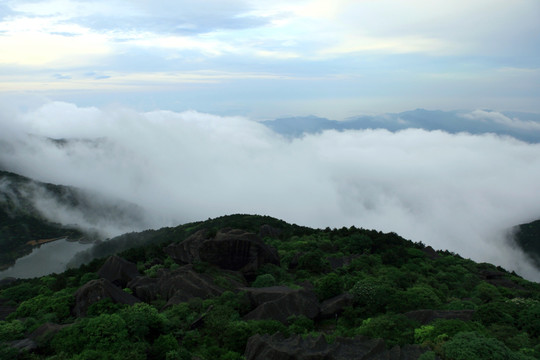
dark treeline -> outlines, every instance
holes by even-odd
[[[327,344],[360,335],[370,338],[383,338],[388,347],[416,344],[423,349],[422,360],[439,358],[446,360],[477,359],[540,359],[540,285],[491,264],[474,262],[447,251],[436,251],[423,244],[404,239],[396,234],[356,228],[314,229],[292,225],[270,217],[247,215],[233,215],[175,227],[123,235],[99,246],[102,255],[116,254],[135,265],[142,275],[150,279],[177,271],[182,265],[175,262],[163,249],[173,243],[180,243],[199,230],[206,229],[210,237],[222,228],[238,228],[260,234],[264,242],[277,250],[281,264],[264,264],[250,280],[205,262],[193,263],[193,270],[210,278],[224,290],[220,295],[203,298],[194,297],[167,307],[167,299],[159,296],[130,306],[105,298],[91,305],[84,316],[76,316],[74,295],[80,287],[99,277],[97,272],[106,261],[104,257],[65,272],[34,279],[20,280],[4,285],[0,291],[0,305],[13,310],[0,324],[1,358],[42,359],[244,359],[247,341],[252,335],[281,333],[286,337],[298,334],[304,337],[324,335]],[[315,293],[319,303],[348,293],[351,301],[332,318],[292,316],[285,322],[272,319],[245,319],[255,306],[246,299],[246,293],[230,281],[232,276],[245,288],[264,288],[277,285],[293,289],[304,288]],[[38,348],[22,352],[11,346],[47,323],[61,325],[61,330],[37,340]],[[469,317],[439,318],[426,322],[410,314],[414,311],[426,309],[449,313],[463,311]],[[134,291],[127,286],[123,291],[133,295]]]

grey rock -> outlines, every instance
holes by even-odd
[[[204,299],[214,297],[223,293],[225,289],[215,283],[213,278],[207,274],[195,272],[191,265],[187,265],[173,271],[165,269],[160,270],[155,278],[145,277],[138,277],[133,280],[127,285],[139,299],[148,302],[156,299],[159,297],[168,301],[166,306],[188,301],[192,298],[199,298]],[[222,279],[227,282],[228,288],[237,288],[245,285],[245,283],[237,281],[233,276],[238,274],[230,274],[227,272],[222,272]]]
[[[32,340],[28,338],[27,338],[19,340],[13,341],[10,344],[11,347],[17,349],[21,352],[26,351],[31,351],[37,348],[38,347],[35,341]]]
[[[327,257],[326,259],[330,265],[330,267],[334,270],[351,264],[352,261],[356,259],[361,257],[361,255],[357,255],[342,256],[338,257],[332,256],[334,257]]]
[[[438,253],[430,246],[428,246],[423,249],[422,250],[422,251],[426,256],[432,260],[434,260],[440,257]]]
[[[252,303],[256,308],[244,316],[245,320],[273,319],[281,322],[287,325],[287,319],[291,316],[298,316],[302,315],[312,319],[318,316],[320,310],[320,306],[317,298],[314,292],[304,289],[294,289],[282,286],[273,286],[275,287],[259,288],[254,289],[246,288],[240,289],[246,292]]]
[[[137,269],[136,264],[130,262],[126,260],[115,255],[109,257],[99,270],[97,272],[100,277],[106,279],[116,285],[123,288],[127,285],[128,282],[137,277],[141,275]]]
[[[110,298],[114,303],[118,303],[132,305],[141,301],[138,299],[114,285],[109,281],[105,279],[96,279],[89,282],[78,289],[75,294],[75,305],[72,312],[78,317],[85,316],[88,309],[91,305],[106,298]]]
[[[200,261],[209,263],[218,266],[223,269],[238,271],[242,272],[247,277],[254,278],[258,269],[264,264],[269,263],[279,265],[279,257],[275,249],[267,245],[255,234],[237,229],[222,229],[216,233],[215,237],[211,237],[207,230],[202,230],[197,232],[184,241],[178,244],[172,244],[165,248],[165,252],[174,260],[179,263],[192,264]]]
[[[245,355],[246,360],[346,360],[417,360],[425,350],[416,345],[406,345],[402,347],[396,346],[388,350],[383,339],[373,339],[361,336],[357,336],[353,338],[336,338],[333,344],[328,344],[322,334],[316,337],[310,336],[304,338],[299,335],[293,335],[287,338],[280,334],[268,335],[261,335],[257,334],[249,338],[246,346]]]
[[[39,345],[50,340],[61,330],[66,327],[71,326],[66,324],[65,325],[61,325],[53,323],[47,322],[40,326],[31,333],[30,332],[29,338],[34,341]]]
[[[342,294],[326,300],[321,303],[321,307],[320,316],[322,318],[330,318],[334,316],[343,312],[344,308],[353,304],[353,300],[354,298],[351,294],[347,293]]]
[[[278,238],[282,233],[282,229],[276,228],[271,226],[267,224],[265,224],[260,227],[259,232],[259,236],[262,238],[268,237],[273,238]]]
[[[456,319],[460,320],[467,321],[471,320],[475,310],[434,310],[426,309],[424,310],[416,310],[405,313],[404,315],[413,320],[417,321],[423,325],[425,325],[437,319]]]

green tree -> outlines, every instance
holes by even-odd
[[[475,287],[473,295],[484,303],[497,300],[501,298],[501,294],[500,293],[496,287],[486,282],[482,282]]]
[[[531,358],[519,353],[513,352],[502,343],[496,339],[486,337],[476,332],[460,332],[449,341],[443,345],[443,352],[445,359],[452,360],[468,360],[472,359],[481,360],[526,360]]]
[[[0,341],[7,341],[19,339],[23,336],[25,328],[23,324],[20,320],[13,320],[11,321],[0,321]]]
[[[400,305],[397,305],[398,309],[401,305],[401,310],[402,312],[419,309],[435,309],[441,306],[442,303],[439,297],[431,287],[424,285],[417,285],[407,289],[407,290],[401,293],[402,297],[401,300],[398,300]]]
[[[125,308],[120,311],[119,315],[125,323],[129,335],[140,341],[144,340],[150,337],[157,337],[163,330],[166,320],[164,316],[158,312],[158,310],[151,305],[141,302]]]
[[[276,285],[276,280],[273,275],[269,274],[261,274],[263,275],[258,275],[255,280],[252,284],[251,286],[255,288],[267,287]]]
[[[414,330],[417,326],[419,324],[403,315],[384,314],[373,318],[366,319],[361,326],[357,329],[357,333],[374,338],[384,338],[390,346],[397,345],[395,344],[401,345],[413,343],[414,339]]]
[[[178,352],[180,349],[177,339],[173,335],[169,334],[162,334],[155,340],[150,350],[150,359],[166,359],[167,353],[174,352]]]
[[[332,272],[318,279],[315,283],[315,290],[318,296],[321,301],[331,298],[338,295],[342,293],[343,285],[341,277],[334,272]]]

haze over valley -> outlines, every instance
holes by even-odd
[[[21,186],[4,177],[0,182],[0,202],[11,209],[18,204],[47,219],[42,225],[56,237],[58,228],[97,234],[102,240],[133,231],[170,226],[237,213],[268,215],[285,221],[318,228],[352,226],[389,232],[479,261],[491,262],[540,282],[540,272],[512,242],[512,227],[540,219],[540,32],[540,4],[537,0],[375,1],[323,0],[273,1],[245,0],[223,1],[147,1],[23,0],[0,3],[0,170],[27,177],[32,184]],[[56,185],[71,189],[63,196],[47,191]],[[8,225],[0,234],[12,233]]]
[[[105,237],[113,237],[127,231],[168,226],[234,213],[248,213],[270,215],[293,223],[320,228],[350,226],[394,232],[440,249],[447,249],[478,261],[491,262],[513,270],[531,279],[537,279],[538,272],[508,240],[508,230],[516,225],[537,219],[540,214],[540,194],[537,180],[540,176],[540,144],[523,142],[511,137],[489,134],[448,133],[438,130],[408,129],[392,132],[385,129],[329,130],[291,138],[274,132],[262,123],[241,117],[225,117],[191,111],[180,113],[168,111],[139,112],[124,108],[85,108],[62,102],[47,102],[30,110],[2,118],[0,165],[5,169],[42,182],[72,186],[100,196],[92,196],[93,201],[130,203],[141,209],[130,221],[132,225],[115,226],[112,215],[98,216],[103,207],[81,204],[83,210],[75,211],[53,197],[34,191],[32,200],[50,221],[66,224],[76,224],[84,230],[99,228]],[[127,207],[118,205],[117,209],[121,212]]]

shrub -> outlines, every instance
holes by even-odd
[[[151,357],[158,359],[165,359],[167,353],[172,352],[177,352],[180,348],[177,340],[174,336],[170,334],[160,335],[154,342],[150,350]]]
[[[306,316],[301,315],[299,316],[293,316],[288,319],[289,325],[288,329],[291,333],[302,334],[306,334],[314,330],[314,321],[306,317]]]
[[[418,309],[433,309],[438,308],[441,304],[441,299],[437,295],[433,289],[428,286],[422,285],[417,285],[407,289],[405,292],[402,292],[403,297],[401,301],[402,306],[401,311],[405,312],[406,311]]]
[[[460,332],[452,339],[443,345],[443,352],[446,359],[451,360],[468,360],[472,359],[481,360],[525,360],[529,357],[511,351],[501,342],[493,338],[488,338],[483,336],[476,332]]]
[[[251,286],[256,288],[267,287],[276,285],[276,280],[274,276],[270,274],[263,274],[258,276],[257,276],[255,280],[252,284]]]
[[[413,343],[414,339],[414,330],[417,325],[418,324],[405,316],[400,314],[398,315],[386,314],[377,317],[366,319],[361,326],[357,329],[357,333],[374,338],[384,338],[389,346],[400,345]]]
[[[25,330],[23,324],[20,320],[13,320],[11,321],[0,321],[0,341],[9,341],[21,338],[23,335]]]
[[[315,282],[315,290],[318,296],[321,301],[331,298],[338,295],[342,293],[343,286],[341,277],[335,273],[331,273],[325,276],[324,276]]]

